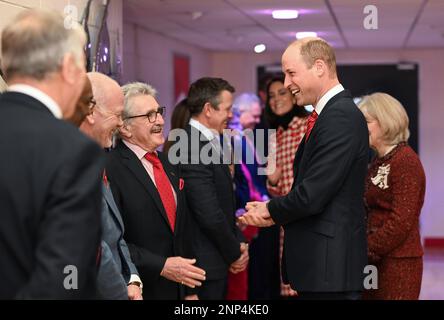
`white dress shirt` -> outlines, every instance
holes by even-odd
[[[343,91],[344,91],[344,87],[340,84],[337,85],[326,92],[321,98],[318,102],[315,107],[315,110],[318,115],[320,115],[320,114],[330,99],[332,98],[339,93]]]

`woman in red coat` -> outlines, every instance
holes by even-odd
[[[419,230],[419,217],[424,202],[425,186],[425,176],[423,168],[418,156],[407,143],[409,136],[408,124],[409,119],[402,105],[395,98],[383,93],[377,93],[364,97],[359,107],[364,114],[368,123],[370,145],[376,152],[376,156],[370,166],[367,176],[365,198],[368,215],[368,251],[369,263],[376,266],[378,271],[378,289],[367,290],[363,298],[384,300],[405,299],[411,300],[418,299],[420,293],[423,265],[422,257],[423,253]]]

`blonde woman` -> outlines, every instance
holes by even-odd
[[[365,97],[358,106],[365,116],[369,131],[369,141],[371,148],[375,150],[376,156],[372,162],[367,175],[365,198],[368,217],[368,252],[369,262],[378,268],[378,290],[368,290],[364,296],[368,299],[406,299],[410,300],[418,299],[421,286],[423,263],[422,259],[423,251],[420,240],[419,225],[419,218],[424,201],[425,187],[425,176],[423,168],[418,156],[407,143],[409,136],[409,120],[405,110],[399,101],[387,94],[381,93],[375,93]]]

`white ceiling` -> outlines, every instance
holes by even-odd
[[[338,48],[399,48],[444,47],[444,0],[273,0],[124,0],[124,21],[128,23],[136,23],[151,31],[209,50],[220,51],[251,51],[256,44],[265,43],[269,51],[280,51],[295,38],[295,33],[299,31],[315,31],[323,38]],[[366,15],[363,11],[367,4],[374,4],[378,10],[378,30],[366,30],[362,24]],[[274,20],[271,16],[271,9],[298,9],[301,15],[295,20]],[[193,20],[193,13],[202,13],[201,17]]]

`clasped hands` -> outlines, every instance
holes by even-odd
[[[238,218],[238,221],[243,224],[259,227],[268,227],[273,225],[276,223],[272,219],[269,212],[267,208],[267,202],[248,202],[245,208],[246,212],[242,216]]]

